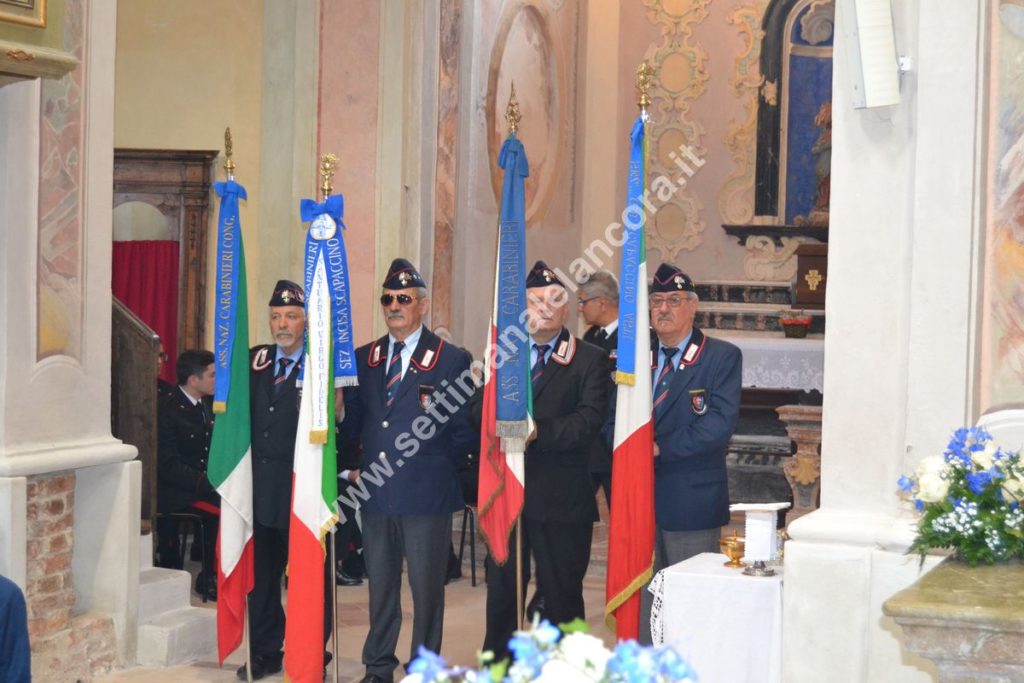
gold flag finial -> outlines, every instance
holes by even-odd
[[[228,180],[233,180],[235,167],[235,164],[232,159],[233,149],[232,135],[231,134],[230,127],[226,127],[224,135],[225,147],[225,155],[226,159],[224,165]]]
[[[639,93],[637,103],[640,108],[642,113],[646,113],[648,107],[651,103],[649,93],[653,80],[654,69],[647,62],[643,62],[637,67],[636,78],[636,88]]]
[[[514,81],[511,84],[510,95],[506,109],[505,117],[509,126],[510,132],[513,136],[517,134],[519,124],[521,120],[521,115],[519,109],[519,104],[515,94]]]
[[[337,164],[338,158],[334,153],[328,153],[321,156],[321,165],[320,169],[322,180],[320,189],[324,199],[332,193],[332,184],[331,180],[334,174],[334,170]]]

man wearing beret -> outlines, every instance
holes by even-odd
[[[738,419],[741,389],[742,355],[737,346],[708,336],[693,325],[699,301],[692,279],[672,264],[661,264],[649,289],[650,320],[657,337],[652,340],[652,355],[656,530],[654,572],[703,552],[717,552],[720,528],[729,521],[729,497],[725,453]],[[641,642],[651,643],[649,620],[652,598],[646,589],[642,591]]]
[[[370,627],[362,653],[366,683],[391,682],[398,662],[395,654],[402,618],[400,598],[403,557],[407,563],[408,579],[413,598],[413,624],[409,661],[415,658],[421,645],[435,652],[440,650],[443,626],[445,584],[452,525],[452,513],[464,507],[456,468],[474,448],[479,437],[470,422],[466,406],[474,390],[469,353],[432,333],[422,324],[429,307],[426,284],[410,261],[395,258],[384,280],[380,302],[389,333],[356,351],[359,385],[345,390],[345,415],[340,429],[344,438],[358,438],[364,454],[355,488],[360,490],[364,558],[369,586]]]
[[[537,589],[544,597],[544,616],[555,625],[585,617],[582,584],[589,563],[593,524],[598,519],[595,494],[589,471],[590,449],[607,417],[611,391],[610,370],[606,351],[580,341],[565,328],[570,298],[562,282],[542,260],[537,262],[526,279],[528,323],[531,339],[531,375],[536,438],[528,445],[525,457],[525,498],[521,521],[523,529],[521,554],[513,548],[508,561],[502,567],[487,558],[487,628],[483,650],[492,650],[499,660],[508,654],[507,644],[517,624],[515,563],[520,556],[526,584],[529,580],[529,559],[531,552],[536,565]]]
[[[298,420],[300,389],[296,384],[303,361],[305,320],[305,298],[303,289],[296,283],[280,279],[269,302],[270,331],[275,343],[253,347],[250,351],[251,438],[254,528],[254,587],[248,598],[252,676],[254,680],[279,672],[282,667],[285,615],[281,600],[281,585],[287,561],[293,463]],[[324,635],[326,644],[332,623],[332,603],[327,584]],[[244,665],[237,670],[238,679],[246,680]]]

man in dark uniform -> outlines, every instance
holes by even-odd
[[[581,284],[578,293],[577,308],[588,328],[583,336],[583,340],[600,347],[608,353],[611,367],[613,371],[617,353],[618,333],[618,302],[619,292],[617,278],[608,270],[597,270],[585,283]],[[595,492],[602,488],[610,511],[612,463],[612,449],[604,439],[598,438],[591,448],[590,470]]]
[[[484,650],[493,650],[499,659],[508,654],[507,643],[517,624],[515,561],[521,556],[525,583],[529,580],[529,557],[532,552],[536,567],[538,590],[545,597],[544,616],[555,624],[585,617],[581,585],[589,563],[593,523],[597,520],[596,500],[589,473],[590,449],[607,417],[611,386],[607,354],[597,347],[581,342],[564,327],[569,308],[569,294],[552,270],[539,260],[527,276],[527,306],[531,339],[531,373],[536,437],[527,448],[525,466],[525,500],[522,514],[523,546],[521,555],[513,549],[505,565],[499,566],[487,558],[487,625]]]
[[[703,552],[717,552],[720,528],[729,521],[729,498],[726,464],[727,445],[737,424],[741,390],[742,354],[737,347],[725,341],[706,336],[693,323],[698,303],[693,281],[675,266],[663,263],[654,276],[649,299],[651,324],[657,336],[652,341],[653,400],[656,528],[654,572]],[[642,593],[641,642],[651,643],[649,620],[652,598],[646,588]]]
[[[281,671],[282,666],[285,615],[281,600],[282,579],[287,561],[293,463],[298,420],[300,389],[295,385],[303,361],[305,320],[305,296],[302,288],[294,282],[282,280],[277,283],[269,303],[270,331],[275,343],[253,347],[250,351],[250,374],[254,536],[254,587],[249,596],[249,613],[252,673],[253,680]],[[325,590],[324,642],[328,640],[333,617],[330,585]],[[237,670],[238,679],[246,679],[245,665]]]
[[[213,394],[215,370],[213,353],[203,350],[187,350],[179,356],[176,363],[177,386],[172,386],[158,396],[158,450],[157,457],[158,513],[185,513],[199,514],[203,530],[205,563],[196,581],[196,591],[210,599],[216,599],[215,551],[219,509],[219,497],[207,479],[207,466],[212,428],[212,413],[209,397]],[[175,519],[160,518],[158,522],[160,561],[161,566],[181,569],[183,564]]]
[[[478,437],[465,408],[475,389],[469,370],[471,358],[466,351],[437,337],[421,323],[429,307],[426,285],[414,266],[405,259],[395,259],[384,280],[380,301],[389,333],[356,351],[359,385],[345,390],[345,415],[341,430],[344,437],[359,436],[364,455],[356,485],[362,492],[363,552],[369,584],[370,627],[362,653],[366,683],[392,682],[398,660],[395,655],[402,617],[400,595],[403,558],[407,561],[408,579],[413,598],[413,625],[409,661],[415,658],[419,645],[438,652],[442,641],[445,583],[452,526],[452,513],[464,507],[456,467],[474,447]]]

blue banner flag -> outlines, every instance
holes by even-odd
[[[336,387],[357,385],[357,373],[354,356],[349,272],[343,234],[345,226],[343,221],[344,201],[341,194],[328,196],[322,204],[308,198],[300,201],[300,213],[302,221],[311,223],[307,236],[305,254],[305,285],[308,309],[314,291],[324,288],[330,303],[330,333],[334,383]],[[314,282],[321,262],[325,280]]]
[[[225,412],[229,395],[231,376],[230,370],[236,322],[240,280],[239,272],[243,265],[244,253],[238,213],[238,198],[247,199],[246,188],[232,180],[214,183],[214,189],[221,198],[217,232],[217,271],[214,324],[215,386],[213,410],[216,414]]]
[[[504,171],[503,186],[499,218],[498,261],[496,265],[497,291],[497,315],[496,319],[497,347],[504,362],[497,364],[496,434],[505,439],[526,439],[528,431],[527,417],[532,393],[529,378],[529,337],[526,327],[526,252],[525,179],[529,174],[529,166],[522,143],[513,135],[509,135],[500,152],[499,165]]]
[[[637,370],[635,349],[637,330],[637,288],[647,287],[647,282],[638,282],[639,263],[646,258],[644,240],[645,215],[642,202],[645,180],[645,133],[643,115],[637,117],[630,135],[631,140],[627,192],[627,206],[623,215],[625,224],[620,289],[619,314],[620,319],[618,343],[616,381],[625,384],[634,384]]]

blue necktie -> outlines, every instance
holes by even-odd
[[[663,365],[655,384],[653,408],[656,414],[659,414],[659,407],[664,401],[667,396],[669,388],[675,369],[674,357],[679,350],[677,347],[667,347],[662,349],[665,357]]]
[[[389,407],[393,404],[401,376],[401,352],[405,345],[403,341],[396,341],[393,346],[392,355],[387,366],[386,383],[386,406]]]
[[[274,396],[277,397],[281,392],[288,377],[288,371],[289,365],[293,362],[288,358],[282,358],[278,360],[279,366],[275,377],[274,390]]]
[[[531,381],[535,387],[545,367],[545,358],[548,351],[551,347],[547,344],[541,345],[534,344],[533,347],[537,353],[537,357],[531,372]]]

